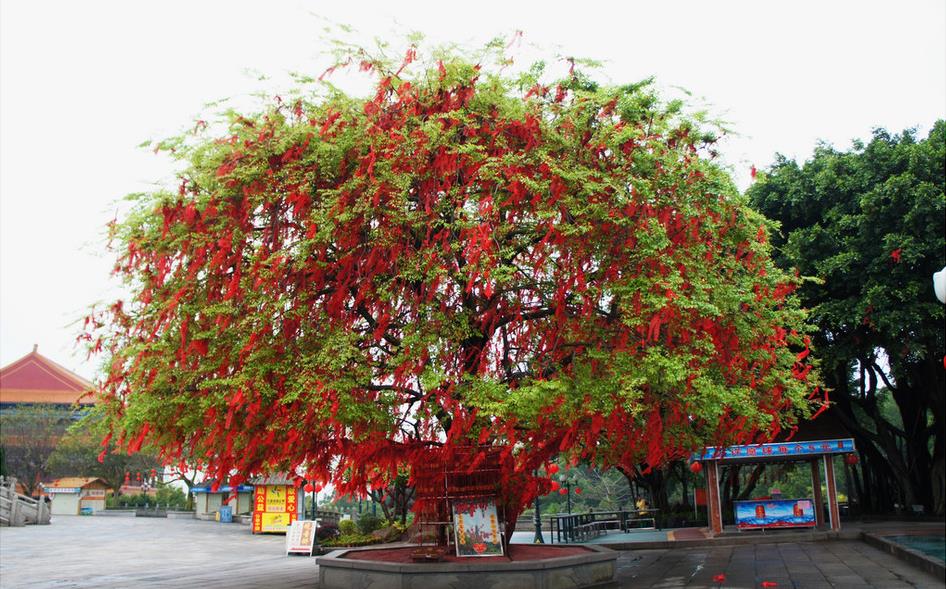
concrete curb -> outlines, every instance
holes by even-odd
[[[316,563],[319,567],[319,586],[325,589],[377,589],[384,588],[397,589],[420,586],[439,587],[454,586],[490,588],[495,587],[514,587],[544,589],[555,587],[592,588],[613,586],[618,554],[609,548],[595,545],[581,545],[589,553],[533,561],[476,563],[394,563],[343,558],[350,551],[367,551],[389,549],[393,545],[383,545],[353,549],[341,549],[317,558]]]
[[[753,534],[737,535],[725,535],[712,538],[641,542],[623,542],[591,544],[598,546],[605,546],[614,550],[633,550],[672,549],[743,545],[794,542],[809,542],[835,540],[861,540],[860,532],[856,531],[846,532],[835,532],[821,531],[821,532]],[[583,546],[591,546],[586,544],[575,544]]]
[[[898,558],[940,579],[946,578],[946,563],[933,558],[919,551],[896,543],[874,533],[862,532],[861,539],[866,543]]]

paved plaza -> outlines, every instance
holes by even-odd
[[[203,589],[286,588],[317,588],[317,569],[314,558],[285,556],[283,536],[252,536],[244,525],[187,520],[111,517],[77,517],[57,516],[51,526],[30,526],[23,528],[0,528],[0,588],[98,588],[199,587]],[[763,582],[776,583],[778,588],[943,588],[945,583],[857,540],[622,551],[618,561],[618,587],[665,588],[688,587],[719,587],[746,588],[763,587]],[[727,578],[721,585],[712,579],[721,573]]]

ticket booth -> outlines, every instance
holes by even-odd
[[[252,529],[252,533],[286,533],[293,521],[300,519],[302,507],[302,496],[294,478],[276,475],[267,477],[259,477],[251,481],[254,488]]]

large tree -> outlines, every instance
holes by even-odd
[[[101,478],[111,487],[116,495],[120,493],[120,489],[129,473],[146,473],[160,466],[155,453],[143,451],[131,455],[116,451],[114,442],[109,442],[104,446],[100,443],[104,435],[102,421],[99,416],[93,412],[71,427],[60,440],[46,461],[46,467],[51,476],[57,477],[74,476],[92,476]]]
[[[540,65],[510,76],[496,43],[479,60],[443,50],[420,62],[413,47],[395,64],[357,49],[342,61],[375,76],[374,94],[361,99],[320,83],[254,114],[229,113],[225,128],[200,122],[194,135],[160,143],[183,163],[178,187],[137,196],[134,210],[111,228],[119,256],[115,269],[133,296],[91,316],[90,344],[110,357],[104,387],[119,444],[134,452],[146,439],[164,448],[166,460],[196,461],[214,477],[235,482],[264,469],[304,470],[309,478],[330,480],[343,492],[361,493],[393,483],[401,466],[467,456],[475,469],[486,446],[501,448],[498,488],[511,519],[550,482],[531,474],[557,453],[629,469],[661,465],[707,443],[745,442],[774,435],[818,407],[801,311],[791,295],[796,281],[771,263],[765,220],[749,208],[725,172],[713,162],[714,135],[681,113],[681,104],[662,102],[648,83],[602,86],[576,65],[555,80]]]
[[[868,509],[889,510],[893,503],[922,505],[941,515],[944,510],[944,461],[946,449],[946,418],[944,414],[944,307],[933,296],[930,276],[946,263],[946,225],[944,163],[946,159],[946,122],[938,121],[926,139],[918,140],[910,130],[897,136],[878,129],[868,144],[858,142],[848,152],[821,145],[804,165],[782,158],[748,191],[754,205],[781,224],[781,235],[774,240],[780,247],[780,263],[816,280],[806,281],[799,293],[818,329],[814,338],[826,384],[834,391],[832,410],[856,436],[863,459],[861,492]],[[887,413],[883,405],[891,397],[897,410]]]
[[[4,409],[0,414],[0,445],[3,449],[2,455],[4,475],[17,477],[27,494],[34,495],[39,489],[39,484],[48,478],[47,460],[70,424],[76,412],[71,408],[42,404],[23,404]]]

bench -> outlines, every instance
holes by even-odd
[[[629,531],[635,529],[657,529],[655,517],[640,517],[638,518],[628,518],[625,523],[625,527],[624,531]],[[650,526],[637,526],[631,525],[636,522],[650,522]]]

